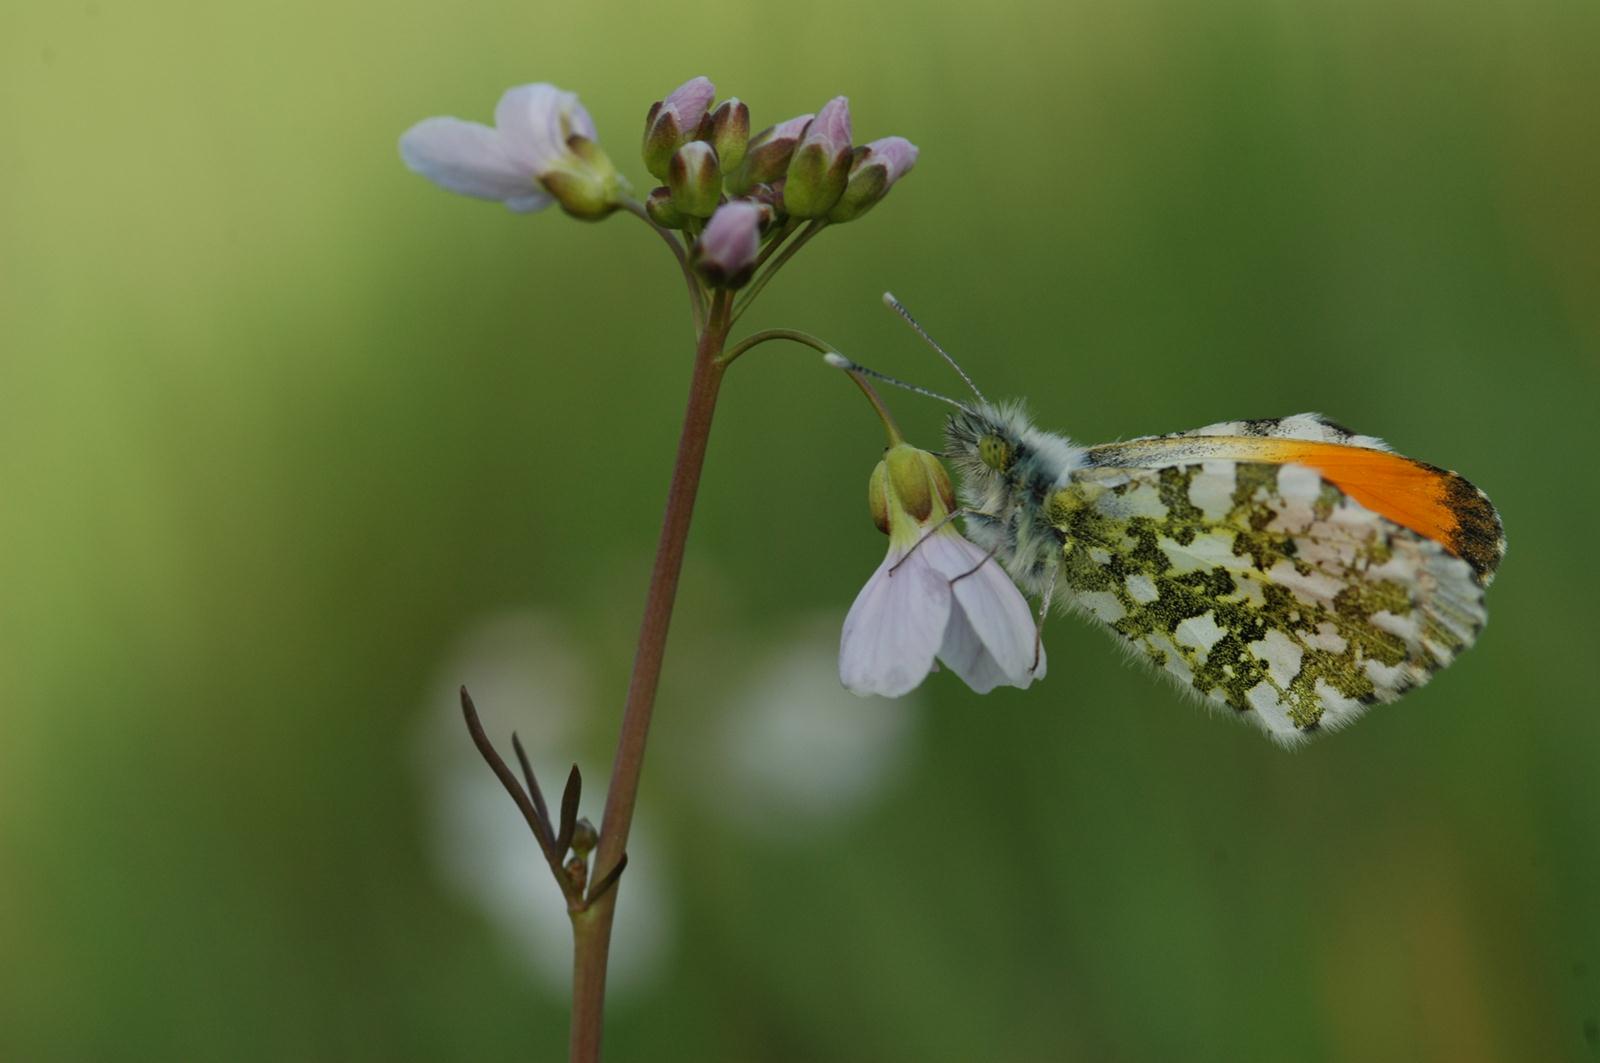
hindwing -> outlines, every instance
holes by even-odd
[[[1292,742],[1319,728],[1346,725],[1372,703],[1392,701],[1442,668],[1473,643],[1485,620],[1483,591],[1504,547],[1492,505],[1462,479],[1487,512],[1478,545],[1469,552],[1453,549],[1449,534],[1417,528],[1400,493],[1415,490],[1409,481],[1386,487],[1384,476],[1399,474],[1398,463],[1426,470],[1445,486],[1454,474],[1389,454],[1377,440],[1337,441],[1321,433],[1298,446],[1323,465],[1350,467],[1329,473],[1261,448],[1278,440],[1221,434],[1240,422],[1194,433],[1093,448],[1045,502],[1045,518],[1062,539],[1056,592],[1129,642],[1133,649],[1193,692],[1251,718],[1280,741]]]

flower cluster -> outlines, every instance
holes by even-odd
[[[646,170],[662,184],[650,191],[642,210],[659,227],[684,233],[690,265],[710,288],[739,288],[751,280],[765,245],[778,245],[807,221],[816,227],[855,220],[869,211],[916,162],[917,147],[901,136],[853,146],[848,101],[840,95],[816,112],[790,119],[751,135],[748,105],[732,97],[713,107],[717,90],[706,77],[695,77],[648,109],[641,153]],[[555,204],[575,217],[599,220],[620,207],[640,208],[628,199],[629,187],[599,144],[593,122],[575,95],[541,83],[509,89],[496,107],[494,127],[450,117],[428,118],[401,137],[401,154],[409,167],[453,192],[502,202],[513,211],[530,212]]]

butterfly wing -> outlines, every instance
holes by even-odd
[[[1504,549],[1498,518],[1486,497],[1457,475],[1390,453],[1377,440],[1355,436],[1309,415],[1272,422],[1233,422],[1187,433],[1095,447],[1046,502],[1046,518],[1063,540],[1057,592],[1106,625],[1181,684],[1252,719],[1280,741],[1291,742],[1319,728],[1346,725],[1372,703],[1392,701],[1448,664],[1473,642],[1486,619],[1482,596]],[[1290,426],[1278,434],[1222,434],[1241,425]]]

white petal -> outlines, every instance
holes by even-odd
[[[891,575],[890,571],[901,555],[892,551],[862,589],[846,618],[841,637],[839,666],[841,683],[854,694],[899,697],[918,686],[932,668],[950,616],[952,597],[947,581],[914,556]]]
[[[978,694],[988,693],[996,687],[1010,683],[1009,677],[997,664],[980,639],[961,608],[953,608],[937,657]]]
[[[578,99],[576,94],[568,93],[570,99],[568,118],[570,132],[579,134],[592,141],[598,141],[597,130],[590,115]]]
[[[514,87],[504,93],[495,110],[496,129],[505,137],[508,154],[535,175],[547,173],[563,164],[572,153],[565,142],[571,133],[579,133],[594,140],[594,125],[574,93],[565,92],[546,82]]]
[[[512,209],[533,210],[549,204],[552,200],[537,185],[531,171],[519,166],[507,153],[503,139],[496,131],[480,124],[449,117],[435,117],[419,122],[400,138],[400,152],[408,167],[450,191],[480,198],[527,204]]]
[[[518,213],[529,213],[538,211],[550,205],[555,200],[548,194],[541,190],[527,195],[505,199],[505,206],[512,211]]]
[[[963,615],[966,630],[959,630],[953,616],[945,642],[954,657],[941,650],[940,658],[980,693],[1002,682],[1023,688],[1045,674],[1046,661],[1031,607],[997,561],[953,531],[944,531],[930,536],[918,549],[926,554],[929,565],[954,582],[955,612]],[[991,683],[986,672],[975,672],[989,687],[982,689],[962,669],[979,669],[980,657],[986,657],[1002,678]],[[967,630],[982,644],[982,656],[962,642]],[[1039,666],[1034,668],[1036,646]]]

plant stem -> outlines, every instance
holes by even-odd
[[[828,224],[824,219],[817,219],[812,221],[800,234],[787,244],[777,256],[754,280],[744,292],[734,309],[731,320],[735,323],[738,319],[787,261]]]
[[[700,284],[689,265],[686,251],[676,236],[670,231],[660,226],[651,218],[643,205],[632,199],[623,199],[621,207],[638,217],[660,236],[674,254],[687,285],[693,323],[698,335],[705,330],[705,306]]]
[[[611,775],[591,880],[600,884],[623,857],[634,812],[645,749],[684,552],[724,366],[720,358],[730,324],[728,292],[714,295],[705,327],[700,333],[682,428]],[[574,914],[574,971],[570,1058],[573,1063],[596,1063],[600,1058],[606,967],[616,900],[622,886],[620,882]]]
[[[740,356],[760,344],[777,340],[787,340],[808,346],[825,355],[834,352],[834,348],[818,338],[799,330],[780,328],[773,328],[754,333],[729,348],[721,355],[720,360],[724,366],[730,365]]]

